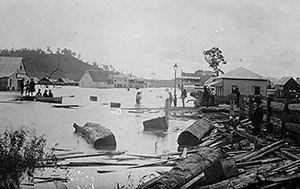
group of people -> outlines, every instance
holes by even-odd
[[[181,95],[180,97],[182,101],[182,106],[185,107],[185,100],[187,96],[187,92],[183,85],[180,86],[181,91]],[[135,108],[139,108],[141,107],[141,103],[142,95],[140,91],[139,90],[136,94],[136,99]],[[172,94],[168,89],[169,93],[168,91],[169,96],[168,99],[170,102],[170,107],[174,101],[174,99]]]
[[[20,85],[21,94],[23,97],[23,93],[26,96],[30,96],[47,97],[53,97],[53,92],[52,94],[51,90],[45,90],[43,94],[42,95],[41,89],[38,89],[37,93],[34,96],[35,91],[36,91],[35,87],[36,83],[34,81],[32,77],[30,80],[29,80],[25,83],[24,84],[24,79],[21,80]]]
[[[41,89],[38,89],[38,91],[35,96],[40,97],[54,97],[53,93],[52,93],[50,89],[48,93],[48,89],[47,91],[46,89],[42,95]]]
[[[20,85],[21,95],[23,96],[24,93],[26,97],[27,95],[31,96],[34,96],[35,88],[36,83],[34,81],[32,77],[30,80],[29,80],[25,83],[24,84],[25,80],[23,79],[21,80]]]
[[[180,99],[182,100],[182,106],[185,107],[185,100],[187,96],[187,92],[183,85],[179,85],[179,87],[181,91]],[[172,93],[170,91],[168,92],[169,96],[168,98],[170,101],[170,107],[174,101],[174,99]]]

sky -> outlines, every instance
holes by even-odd
[[[300,59],[300,1],[289,0],[189,0],[41,0],[0,0],[0,49],[39,48],[46,50],[47,45],[54,51],[58,48],[67,48],[81,55],[84,61],[112,64],[119,72],[132,73],[141,78],[170,79],[174,77],[173,65],[177,62],[178,66],[177,76],[181,71],[188,72],[193,72],[200,69],[210,70],[204,58],[203,51],[215,47],[219,47],[228,63],[221,68],[226,72],[241,66],[263,76],[281,77],[286,76],[300,77],[300,71],[299,67]]]

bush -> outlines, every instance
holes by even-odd
[[[30,176],[33,174],[37,165],[41,165],[43,161],[41,161],[44,156],[44,148],[46,144],[46,141],[43,136],[37,136],[35,130],[23,127],[15,130],[7,129],[0,137],[0,188],[18,188],[22,179],[23,179],[26,174]]]

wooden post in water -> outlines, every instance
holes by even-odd
[[[253,106],[253,100],[252,96],[249,96],[249,110],[248,115],[249,119],[251,119],[253,112],[254,107]]]
[[[240,99],[240,104],[239,102],[240,106],[240,109],[239,114],[240,120],[244,119],[245,115],[245,100],[243,96],[241,96]]]
[[[168,126],[169,125],[169,121],[170,109],[170,100],[168,97],[165,101],[165,117],[167,125]]]
[[[232,94],[229,95],[230,101],[230,116],[233,116],[234,114],[234,99]]]
[[[273,124],[269,122],[271,122],[270,116],[271,118],[272,112],[271,104],[272,98],[273,97],[269,96],[267,98],[267,103],[266,112],[267,116],[266,121],[268,124],[266,126],[267,132],[269,132],[269,133],[273,132]]]
[[[282,118],[281,119],[282,123],[281,121],[281,128],[282,134],[284,134],[285,136],[286,130],[285,125],[287,121],[287,117],[289,112],[288,103],[289,105],[289,96],[288,96],[284,105]]]

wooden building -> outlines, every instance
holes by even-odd
[[[114,82],[114,87],[117,88],[128,88],[129,84],[129,76],[121,74],[117,74],[119,75],[112,75],[113,78],[112,78]]]
[[[79,82],[79,86],[82,87],[101,88],[112,88],[114,87],[114,83],[112,78],[112,74],[110,72],[101,70],[87,70],[83,75],[80,80]]]
[[[260,94],[266,97],[267,93],[267,79],[266,79],[259,75],[247,69],[242,67],[239,67],[237,68],[217,77],[211,80],[210,83],[206,83],[210,86],[214,86],[215,87],[216,95],[221,96],[226,96],[232,93],[233,89],[235,89],[235,87],[238,87],[241,94],[244,95],[249,95]]]
[[[199,70],[194,73],[190,73],[184,72],[182,71],[180,76],[176,77],[176,84],[181,85],[183,85],[187,91],[188,92],[192,92],[197,91],[202,89],[204,85],[207,80],[214,76],[214,72]]]
[[[288,97],[286,96],[290,93],[298,93],[299,91],[299,85],[297,81],[292,77],[283,77],[276,83],[275,84],[275,93],[276,97]]]
[[[0,90],[3,91],[7,91],[7,90],[11,91],[20,90],[20,83],[22,79],[26,80],[30,79],[26,71],[24,61],[22,57],[0,57]]]

